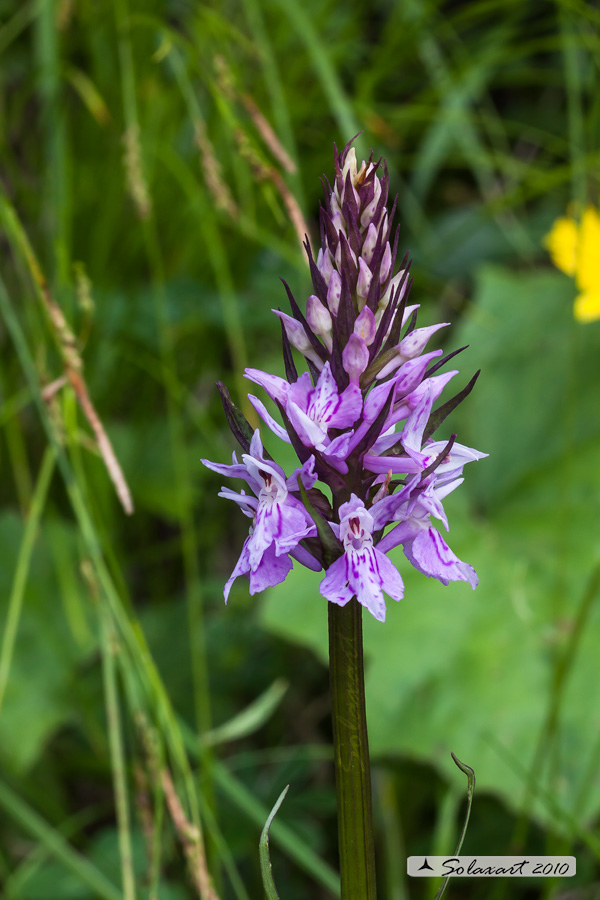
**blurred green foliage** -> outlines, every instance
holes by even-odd
[[[599,330],[572,323],[572,282],[549,269],[540,239],[569,204],[597,201],[600,123],[598,10],[591,3],[477,0],[472,3],[257,0],[211,3],[62,0],[0,1],[2,281],[0,285],[0,461],[2,465],[0,533],[0,880],[7,900],[102,897],[177,900],[197,895],[186,867],[185,842],[163,790],[161,771],[170,772],[185,818],[200,829],[220,897],[259,896],[258,836],[283,785],[292,787],[271,829],[271,853],[281,897],[332,896],[336,882],[335,801],[328,718],[325,609],[306,570],[258,602],[238,583],[225,611],[221,591],[243,541],[247,523],[216,496],[218,483],[199,458],[226,460],[233,446],[213,383],[221,378],[243,404],[245,364],[281,371],[278,324],[269,309],[284,305],[279,276],[287,279],[301,303],[310,285],[293,218],[318,238],[319,175],[331,173],[332,151],[362,129],[357,148],[387,157],[402,224],[400,248],[410,250],[422,323],[451,319],[446,348],[467,344],[456,382],[484,370],[476,389],[449,424],[462,442],[489,452],[489,459],[467,468],[465,490],[450,507],[451,545],[479,570],[480,588],[442,587],[414,574],[397,555],[408,590],[401,605],[390,604],[386,626],[367,621],[368,697],[379,835],[381,894],[393,900],[429,897],[430,884],[406,884],[402,855],[454,849],[465,782],[450,762],[449,749],[474,767],[479,782],[465,852],[576,852],[578,896],[598,881],[598,619],[596,589],[598,558]],[[135,515],[123,514],[73,373],[81,374],[133,495]],[[19,221],[76,342],[58,328],[25,248]],[[511,897],[558,897],[566,885],[512,882]],[[468,882],[457,882],[447,896],[482,897]],[[509,884],[475,886],[496,900],[509,895]]]

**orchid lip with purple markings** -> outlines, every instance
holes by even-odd
[[[385,621],[386,609],[383,591],[396,600],[403,598],[404,588],[400,574],[388,558],[374,545],[372,536],[375,525],[374,510],[367,510],[362,501],[353,493],[349,502],[342,504],[339,511],[340,522],[337,526],[332,524],[332,528],[343,543],[344,553],[329,566],[319,589],[324,598],[343,607],[354,597],[379,621]]]
[[[249,574],[251,593],[264,589],[258,585],[273,586],[286,576],[292,565],[286,556],[295,550],[302,539],[316,534],[316,528],[300,501],[289,492],[297,485],[298,475],[306,488],[311,488],[317,480],[313,470],[314,462],[313,457],[287,479],[281,467],[265,460],[261,439],[257,429],[252,438],[249,454],[244,454],[240,465],[234,452],[232,465],[217,464],[203,459],[203,464],[217,473],[245,480],[256,496],[247,496],[243,490],[238,494],[225,487],[219,495],[236,502],[245,514],[251,516],[253,521],[249,535],[244,544],[241,555],[224,591],[226,602],[233,582],[240,574]]]
[[[247,575],[251,594],[282,582],[292,569],[292,558],[317,571],[326,566],[319,591],[328,601],[343,606],[354,597],[381,622],[386,614],[384,593],[398,601],[403,595],[402,577],[385,554],[401,545],[407,562],[421,572],[444,583],[461,580],[477,586],[475,570],[453,554],[432,520],[449,530],[443,499],[462,484],[464,466],[488,455],[458,443],[456,435],[435,435],[446,417],[472,391],[477,375],[445,401],[439,399],[459,370],[438,371],[466,347],[445,355],[441,349],[427,349],[449,322],[416,327],[418,304],[407,305],[412,285],[409,256],[398,257],[399,230],[394,223],[397,202],[388,209],[389,177],[386,164],[371,157],[359,167],[352,144],[335,153],[333,183],[324,178],[325,200],[320,212],[320,244],[315,254],[307,237],[305,244],[313,287],[303,310],[284,281],[291,313],[273,310],[280,321],[285,377],[249,367],[244,374],[266,392],[270,409],[261,398],[249,393],[248,400],[269,431],[279,454],[296,455],[300,465],[288,479],[282,467],[264,452],[258,430],[253,430],[224,388],[220,389],[228,421],[243,451],[242,461],[228,466],[204,461],[214,472],[244,480],[252,493],[223,488],[220,496],[232,500],[253,523],[236,566],[225,587],[225,598],[238,575]]]
[[[329,361],[323,367],[314,387],[308,373],[303,373],[298,380],[290,384],[283,379],[277,378],[255,369],[246,369],[245,376],[263,386],[272,399],[281,403],[296,435],[304,446],[318,449],[334,468],[345,473],[348,468],[342,460],[347,454],[353,433],[350,429],[333,439],[328,437],[329,429],[349,429],[360,416],[363,404],[360,388],[355,384],[351,384],[340,394],[332,375]],[[249,399],[260,416],[274,433],[285,441],[290,442],[289,434],[273,419],[262,402],[252,394]]]

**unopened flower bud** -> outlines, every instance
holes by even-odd
[[[338,243],[335,253],[335,263],[340,271],[342,267],[342,243],[341,239]],[[349,251],[355,264],[358,265],[356,255],[350,246],[348,246]]]
[[[332,320],[330,312],[322,303],[316,295],[312,295],[308,297],[307,306],[307,320],[310,327],[314,333],[322,337],[330,353],[332,346],[332,337],[331,333],[332,327]]]
[[[381,263],[379,277],[380,284],[383,284],[387,279],[390,272],[392,261],[392,256],[389,241],[385,248]]]
[[[341,296],[341,277],[337,271],[332,271],[328,286],[327,299],[327,303],[331,312],[335,315],[337,315]]]
[[[361,252],[362,258],[370,265],[375,247],[376,246],[378,235],[378,230],[371,221],[368,228]]]
[[[342,181],[345,183],[348,172],[350,172],[353,182],[357,172],[357,165],[356,152],[354,147],[351,147],[347,153],[342,172]]]
[[[350,337],[342,354],[342,363],[344,369],[350,377],[351,383],[357,383],[360,376],[366,369],[369,361],[369,352],[366,344],[362,337],[354,333]]]
[[[365,208],[360,219],[362,227],[366,229],[374,216],[379,200],[381,193],[381,184],[379,178],[375,175],[374,184],[374,196],[370,203]]]
[[[362,257],[359,258],[359,272],[357,284],[357,294],[359,301],[359,308],[363,307],[370,290],[372,278],[372,272]]]
[[[377,325],[373,312],[366,305],[355,320],[354,333],[363,339],[366,345],[370,346],[376,335]]]
[[[317,257],[317,267],[324,279],[326,284],[328,285],[333,270],[333,266],[330,253],[327,248],[320,248]]]
[[[302,324],[292,317],[278,310],[272,310],[280,319],[284,325],[286,333],[291,345],[317,366],[319,370],[323,368],[323,361],[313,347],[309,340],[305,330]]]
[[[376,377],[379,379],[384,378],[401,365],[408,361],[420,356],[431,336],[441,328],[445,327],[450,323],[442,323],[431,326],[416,329],[408,334],[396,347],[396,354],[381,370]]]
[[[398,345],[398,350],[404,360],[413,359],[421,354],[432,335],[440,329],[449,325],[449,323],[442,323],[431,326],[415,329],[406,336]]]

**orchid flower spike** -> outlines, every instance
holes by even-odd
[[[292,569],[292,559],[324,574],[319,591],[329,602],[344,606],[354,597],[378,620],[386,620],[385,594],[398,601],[404,593],[402,577],[387,555],[395,547],[402,546],[407,563],[443,584],[460,579],[475,587],[478,578],[472,566],[458,559],[432,523],[432,518],[449,528],[442,500],[462,483],[464,466],[487,455],[456,442],[456,435],[433,437],[446,415],[468,395],[477,377],[439,406],[435,404],[457,370],[437,372],[456,352],[444,356],[442,349],[426,349],[448,322],[416,328],[417,305],[407,306],[411,286],[408,255],[396,266],[399,234],[394,224],[396,202],[388,209],[389,179],[386,163],[371,156],[359,165],[352,143],[335,155],[332,186],[326,179],[325,201],[321,211],[321,244],[316,253],[305,241],[313,288],[303,311],[286,284],[291,314],[273,310],[281,321],[285,378],[250,367],[245,376],[266,392],[268,405],[252,393],[248,397],[274,439],[292,446],[299,464],[290,477],[264,450],[258,429],[254,433],[223,388],[222,397],[228,421],[243,451],[240,463],[234,453],[232,466],[202,460],[211,470],[246,483],[239,492],[223,487],[220,496],[232,500],[252,522],[238,561],[225,587],[226,600],[236,577],[246,575],[252,594],[282,582]]]

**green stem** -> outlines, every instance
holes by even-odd
[[[362,608],[354,598],[345,608],[329,603],[329,634],[330,678],[338,815],[338,834],[342,900],[376,900],[376,890],[370,766],[366,720],[362,634]]]

